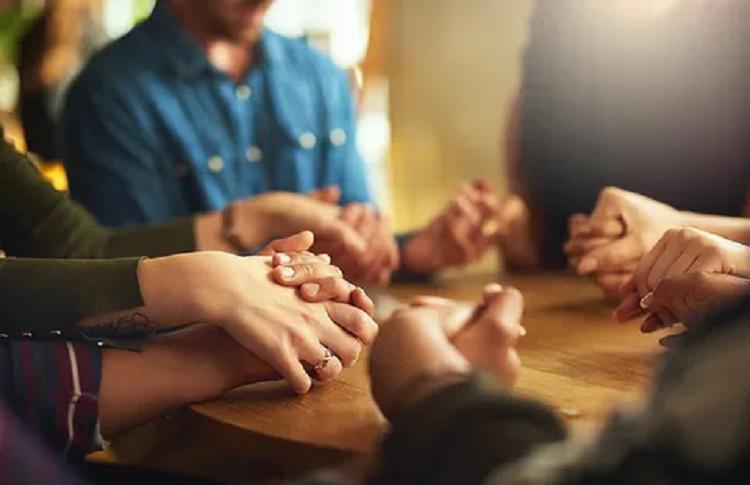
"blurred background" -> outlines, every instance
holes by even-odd
[[[373,188],[383,209],[392,212],[398,230],[408,230],[425,222],[449,200],[461,180],[482,175],[491,177],[501,193],[506,190],[503,143],[509,103],[518,88],[521,55],[527,34],[531,0],[473,0],[470,5],[450,0],[277,0],[268,16],[268,27],[288,35],[303,36],[313,45],[329,54],[338,65],[349,70],[360,108],[358,144],[367,163]],[[56,153],[43,147],[48,131],[36,135],[22,130],[22,119],[55,118],[65,89],[87,57],[146,17],[153,7],[154,0],[0,0],[0,121],[16,145],[23,149],[36,136],[43,160],[53,160]],[[45,170],[58,188],[65,189],[64,173],[58,164],[44,163]],[[37,94],[43,86],[56,85],[52,95],[47,89],[43,98]],[[23,107],[19,101],[21,89],[28,100]],[[51,7],[44,19],[40,15],[45,6]]]

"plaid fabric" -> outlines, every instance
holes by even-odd
[[[63,342],[10,341],[0,345],[0,389],[6,402],[19,418],[56,450],[60,451],[70,460],[80,460],[87,453],[98,447],[100,442],[98,430],[98,396],[101,373],[101,351],[93,346],[81,343]]]

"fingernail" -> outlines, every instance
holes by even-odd
[[[317,283],[305,283],[302,288],[304,292],[311,296],[312,296],[316,295],[319,291],[321,286]]]
[[[332,263],[331,262],[331,258],[330,255],[326,254],[327,253],[324,253],[317,255],[322,259],[328,264]]]
[[[650,292],[640,300],[640,307],[643,309],[648,309],[653,303],[655,299],[654,293]]]
[[[583,258],[580,263],[578,267],[579,273],[583,274],[587,274],[592,272],[596,270],[598,266],[598,261],[594,258]]]
[[[282,253],[277,253],[276,258],[278,264],[287,264],[291,262],[291,258],[289,255]]]
[[[522,338],[523,337],[527,335],[527,331],[524,326],[519,326],[519,334]]]
[[[290,279],[294,277],[295,273],[294,269],[290,267],[281,267],[280,272],[281,277],[285,279]]]
[[[496,283],[492,283],[485,286],[484,289],[487,292],[493,293],[497,293],[501,292],[503,288],[500,284]]]

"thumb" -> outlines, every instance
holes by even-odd
[[[601,193],[589,221],[589,229],[591,234],[597,236],[614,238],[624,236],[626,229],[623,218],[623,203],[621,190],[613,188],[604,188]]]
[[[479,319],[487,319],[492,321],[515,341],[525,333],[525,329],[521,325],[524,303],[522,293],[514,288],[503,288],[496,284],[486,286],[483,296],[484,305],[479,315]]]
[[[312,191],[308,193],[308,197],[318,201],[333,204],[338,204],[341,198],[341,190],[338,186],[334,185],[330,185]]]
[[[304,231],[285,238],[274,240],[269,243],[257,253],[261,256],[271,256],[279,252],[299,252],[308,250],[314,244],[314,234],[310,231]]]

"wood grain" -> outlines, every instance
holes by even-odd
[[[240,388],[214,401],[194,405],[179,421],[170,423],[173,433],[164,433],[164,425],[157,422],[136,431],[115,445],[114,450],[120,460],[225,479],[247,479],[247,468],[237,466],[236,461],[260,463],[254,470],[268,469],[270,474],[290,475],[323,466],[337,465],[349,458],[372,456],[387,426],[370,395],[364,355],[355,366],[344,371],[336,381],[316,388],[305,396],[297,397],[282,383],[270,383]],[[635,324],[618,324],[611,319],[612,307],[604,303],[597,289],[585,280],[563,273],[542,273],[510,277],[508,282],[524,292],[526,303],[524,322],[529,334],[521,341],[519,350],[524,365],[517,386],[518,392],[541,400],[558,409],[575,430],[599,425],[617,403],[635,403],[650,380],[654,361],[663,352],[657,341],[661,335],[642,335]],[[381,311],[386,312],[398,302],[420,294],[431,294],[469,301],[477,300],[484,284],[493,281],[492,275],[450,278],[432,285],[397,285],[384,292],[374,294]],[[169,448],[168,458],[164,458],[164,448]]]

